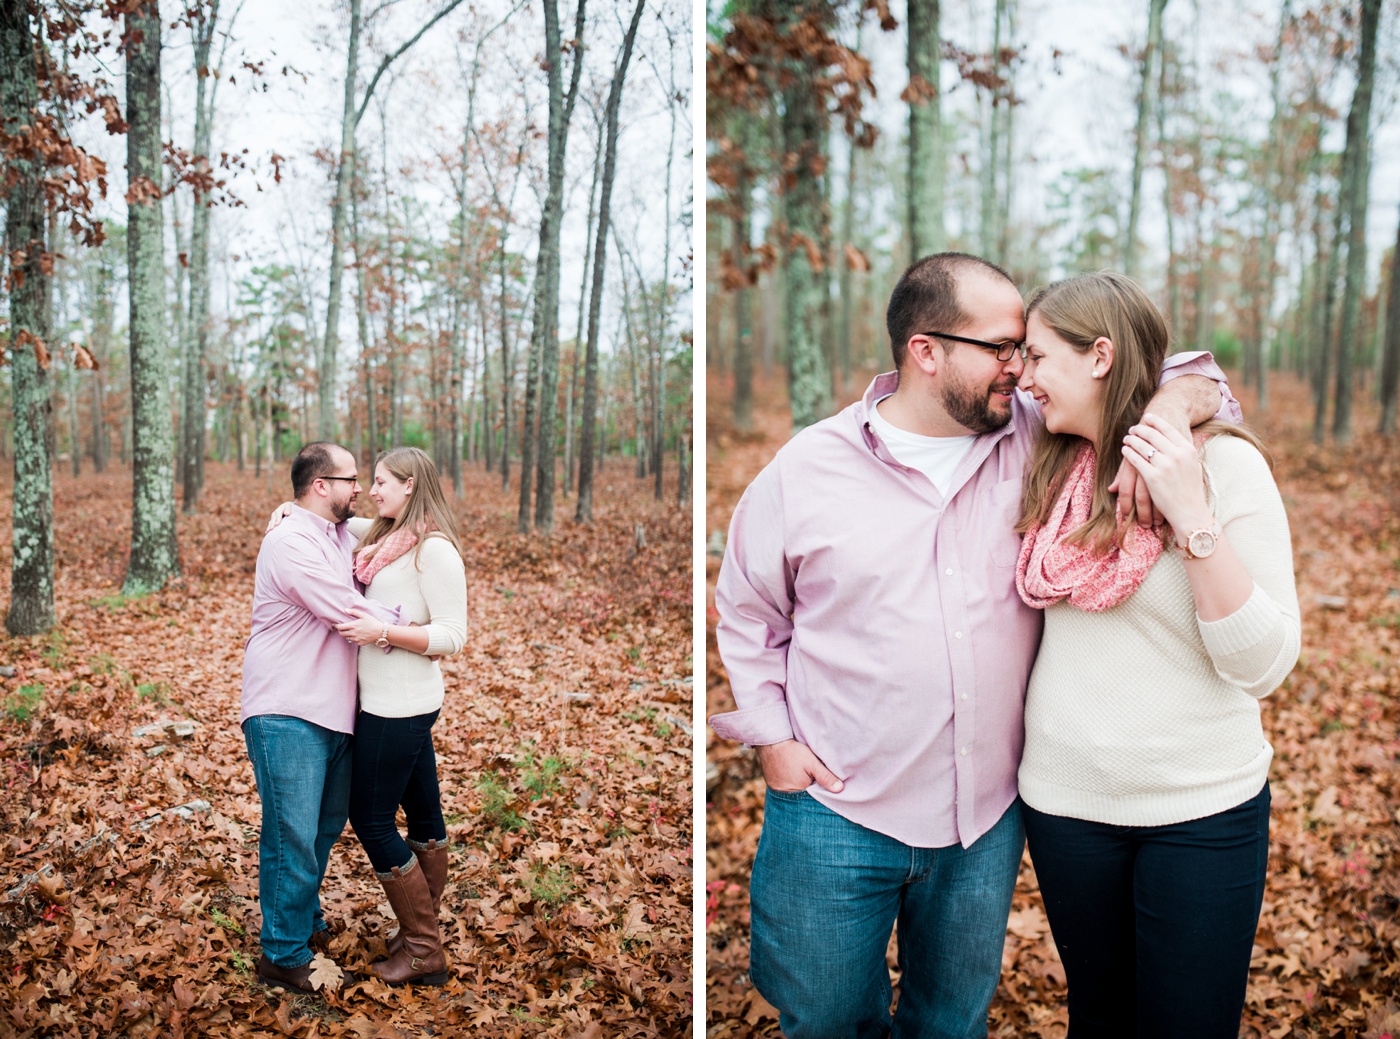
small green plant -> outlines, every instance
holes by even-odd
[[[5,699],[3,703],[3,712],[6,717],[19,721],[26,721],[36,713],[41,706],[45,690],[43,685],[35,683],[20,686],[16,692]]]
[[[129,604],[143,597],[141,594],[131,595],[119,593],[100,597],[91,600],[91,605],[113,612],[123,609]]]
[[[477,787],[482,799],[481,816],[490,827],[512,832],[524,829],[528,822],[517,812],[511,806],[515,799],[513,793],[501,780],[498,774],[488,771],[477,780]]]
[[[574,889],[574,882],[570,868],[563,865],[551,867],[541,863],[534,863],[531,868],[531,876],[528,886],[532,898],[556,908],[568,900]]]
[[[635,647],[630,647],[626,650],[626,654],[631,661],[635,662],[640,659],[640,648],[633,646]]]
[[[218,926],[241,937],[247,935],[244,927],[215,906],[210,913],[212,921]]]
[[[107,653],[99,653],[89,658],[88,662],[91,669],[95,674],[110,675],[116,671],[116,660]]]
[[[172,701],[169,695],[169,685],[163,681],[152,683],[143,683],[136,687],[137,698],[141,700],[149,700],[161,706],[168,706]]]
[[[48,634],[45,646],[41,654],[48,665],[53,668],[61,668],[66,661],[68,650],[68,642],[62,631],[55,629]]]
[[[623,713],[621,717],[626,720],[631,721],[645,721],[650,722],[654,720],[658,712],[656,708],[650,707],[646,707]]]
[[[231,959],[234,969],[240,973],[245,974],[251,973],[253,966],[251,958],[245,953],[235,949],[231,954]]]
[[[568,761],[553,754],[537,762],[533,751],[528,753],[521,774],[522,783],[529,792],[532,800],[537,800],[558,792],[563,788],[558,775],[568,768]]]
[[[673,730],[671,725],[666,721],[662,720],[657,722],[655,726],[655,731],[657,736],[664,739],[670,736]]]

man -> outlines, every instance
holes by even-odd
[[[717,587],[718,641],[739,710],[710,719],[718,735],[756,746],[769,790],[751,884],[751,975],[758,990],[779,1009],[787,1038],[894,1036],[985,1037],[987,1012],[999,975],[1005,928],[1024,840],[1015,783],[1023,739],[1022,704],[1041,629],[1041,614],[1022,605],[1013,587],[1022,471],[1040,420],[1033,401],[1017,392],[1024,330],[1022,297],[1003,270],[974,257],[953,253],[928,257],[907,269],[891,296],[887,317],[896,371],[877,377],[860,402],[797,435],[754,480],[736,509]],[[1220,373],[1206,354],[1170,360],[1175,378],[1154,397],[1153,410],[1189,427],[1221,408]],[[892,1026],[885,949],[897,921],[902,981]]]
[[[360,488],[354,455],[339,445],[317,441],[302,448],[290,468],[295,507],[264,540],[257,559],[251,634],[245,645],[241,721],[262,804],[258,892],[263,916],[258,978],[267,984],[311,993],[312,937],[326,930],[318,895],[330,852],[347,821],[350,779],[350,747],[357,702],[357,647],[334,631],[334,624],[351,619],[349,607],[358,607],[387,624],[399,623],[399,611],[364,599],[351,574],[354,539],[346,529]]]

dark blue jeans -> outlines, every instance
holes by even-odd
[[[751,976],[756,989],[779,1010],[782,1033],[791,1039],[982,1039],[987,1035],[987,1010],[998,982],[1007,921],[1024,842],[1017,802],[970,847],[916,848],[849,821],[806,794],[769,790],[751,882]],[[898,1010],[890,1019],[891,987],[885,952],[897,921],[901,977]]]
[[[393,868],[406,866],[413,853],[397,829],[396,818],[398,807],[403,806],[410,839],[420,843],[446,839],[431,731],[439,712],[403,718],[384,718],[361,711],[357,715],[348,817],[376,872],[388,874]]]
[[[1237,1039],[1252,949],[1261,907],[1267,862],[1270,797],[1267,782],[1259,794],[1237,807],[1205,818],[1167,826],[1116,826],[1043,814],[1025,805],[1024,818],[1029,847],[1054,938],[1065,967],[1069,993],[1069,1039],[1180,1039]]]

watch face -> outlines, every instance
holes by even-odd
[[[1215,535],[1209,530],[1200,530],[1192,533],[1188,542],[1188,548],[1191,554],[1196,557],[1204,557],[1210,555],[1215,547]]]

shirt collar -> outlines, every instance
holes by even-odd
[[[293,502],[293,512],[289,518],[299,515],[303,517],[302,522],[307,524],[333,538],[338,536],[343,524],[338,524],[319,515]]]

